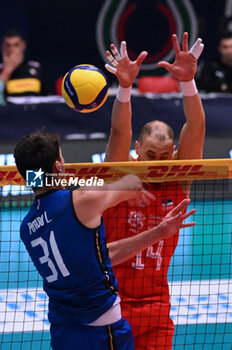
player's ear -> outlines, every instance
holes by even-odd
[[[139,141],[136,141],[135,144],[135,150],[137,155],[141,154],[140,153],[140,145]]]
[[[56,173],[62,173],[63,171],[62,165],[60,161],[58,160],[56,160],[53,164],[53,172]]]

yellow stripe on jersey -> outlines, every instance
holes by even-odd
[[[103,260],[101,254],[101,252],[99,244],[99,229],[97,229],[96,234],[96,244],[98,255],[99,260],[101,264],[103,264]]]
[[[16,79],[10,80],[6,82],[6,90],[8,94],[13,94],[29,92],[34,93],[40,93],[41,91],[41,82],[39,79],[35,78],[24,78],[20,79]]]
[[[111,326],[108,326],[109,337],[110,343],[110,350],[114,350],[113,337],[112,333],[112,329]]]

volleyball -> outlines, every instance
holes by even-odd
[[[106,76],[101,70],[96,67],[92,65],[86,64],[81,64],[73,68],[64,76],[62,84],[62,94],[68,106],[74,110],[78,111],[82,113],[87,113],[95,111],[101,107],[105,102],[108,96],[108,92],[109,88]]]

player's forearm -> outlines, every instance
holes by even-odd
[[[130,101],[128,102],[121,102],[116,98],[113,106],[111,124],[111,128],[109,141],[107,146],[106,153],[105,161],[128,161],[128,158],[132,136],[131,119],[132,112],[131,111],[131,105]]]
[[[109,253],[111,260],[113,266],[124,262],[135,256],[138,253],[142,251],[148,247],[154,244],[162,238],[162,226],[158,226],[134,236],[117,241],[109,243],[107,245],[109,249]]]
[[[94,186],[88,188],[84,186],[73,192],[73,201],[75,212],[79,220],[86,226],[90,228],[94,228],[99,225],[100,219],[104,211],[119,204],[121,202],[134,198],[138,196],[143,187],[141,181],[137,176],[133,175],[127,175],[120,180],[109,184],[105,184],[102,186]]]
[[[126,102],[120,102],[116,96],[114,103],[112,112],[111,125],[112,129],[122,134],[129,133],[131,130],[131,114],[132,116],[131,108],[131,104],[130,100]]]
[[[200,129],[205,128],[205,115],[202,103],[200,97],[199,93],[197,93],[193,96],[187,97],[188,96],[183,96],[183,103],[184,113],[186,118],[186,122],[189,128],[191,128],[194,132],[196,129],[196,131]]]
[[[111,207],[115,206],[124,201],[126,201],[136,197],[142,189],[142,184],[140,180],[137,176],[131,174],[131,175],[124,176],[123,178],[110,184],[105,184],[104,186],[105,194],[104,192],[104,197],[102,197],[102,199],[100,194],[99,201],[99,208],[101,212],[103,212],[107,209]]]
[[[80,194],[82,198],[81,205],[79,200],[79,206],[83,205],[82,208],[79,208],[78,211],[84,211],[84,215],[89,218],[101,215],[106,210],[117,205],[121,202],[132,199],[140,195],[141,191],[143,191],[143,186],[141,180],[136,176],[132,174],[125,176],[119,180],[105,185],[86,189],[87,188],[83,187],[76,191],[74,191],[77,195]]]
[[[182,128],[179,140],[178,151],[178,159],[197,159],[202,158],[203,151],[203,147],[205,135],[205,116],[202,104],[200,98],[199,94],[189,97],[184,97],[184,110],[186,118],[186,122]]]

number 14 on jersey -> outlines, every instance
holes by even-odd
[[[154,259],[156,259],[157,264],[156,265],[156,271],[159,271],[161,267],[162,261],[162,255],[161,255],[163,248],[164,244],[164,240],[160,240],[162,241],[159,241],[158,246],[156,252],[154,251],[154,247],[152,246],[148,247],[146,253],[146,257]],[[136,269],[141,270],[145,268],[145,265],[142,260],[142,252],[139,252],[136,256],[136,262],[132,262],[132,267]]]

